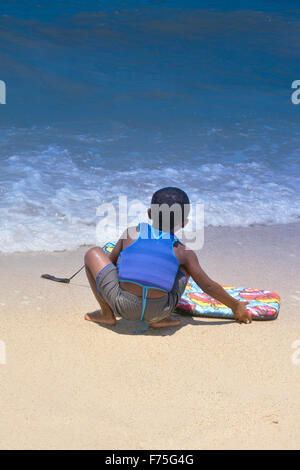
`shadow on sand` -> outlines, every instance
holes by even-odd
[[[98,323],[93,323],[98,326],[112,331],[118,334],[124,335],[141,336],[171,336],[181,329],[188,325],[201,326],[217,326],[228,325],[237,322],[234,320],[223,320],[213,319],[195,318],[184,315],[186,316],[181,316],[182,324],[176,327],[168,327],[164,328],[156,329],[150,327],[142,333],[138,334],[135,333],[136,330],[140,330],[142,327],[142,323],[139,321],[129,321],[124,319],[120,317],[117,317],[117,322],[116,326],[111,326]],[[172,316],[177,316],[177,314],[172,314]],[[96,313],[94,312],[88,312],[91,313]]]

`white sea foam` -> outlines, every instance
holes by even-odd
[[[204,203],[206,225],[242,225],[298,222],[300,213],[299,148],[299,107],[291,103],[291,82],[299,77],[299,12],[294,7],[295,1],[273,2],[262,0],[203,2],[211,5],[198,6],[202,2],[173,0],[157,1],[63,2],[52,0],[50,8],[29,9],[25,2],[2,2],[0,19],[1,67],[7,87],[8,98],[5,106],[1,105],[0,128],[0,251],[62,250],[96,242],[96,208],[100,203],[116,201],[120,195],[148,203],[154,190],[167,185],[178,186],[186,190],[193,202]],[[108,229],[98,243],[102,243],[114,236]]]
[[[117,203],[119,195],[127,196],[129,201],[138,200],[148,205],[152,194],[158,188],[169,185],[181,187],[188,193],[192,202],[203,203],[205,212],[205,224],[215,226],[247,226],[253,224],[287,223],[300,220],[300,178],[298,168],[298,142],[295,136],[287,140],[273,139],[266,142],[266,136],[247,139],[246,145],[224,146],[225,134],[220,142],[190,141],[190,151],[174,144],[175,136],[158,133],[148,136],[148,141],[140,136],[140,144],[136,132],[122,129],[122,139],[125,143],[120,146],[120,132],[112,136],[73,135],[47,134],[46,130],[41,131],[44,141],[36,136],[36,129],[11,130],[5,134],[7,139],[0,160],[0,251],[7,252],[37,250],[69,250],[85,244],[104,243],[111,239],[114,230],[107,229],[100,240],[96,240],[97,208],[101,203]],[[222,136],[222,129],[217,128],[199,132],[209,137],[217,132]],[[285,151],[284,159],[279,156]],[[28,134],[32,138],[28,144]],[[48,144],[55,139],[56,144]]]

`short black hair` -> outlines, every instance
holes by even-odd
[[[153,194],[151,202],[151,209],[154,206],[159,209],[160,206],[164,205],[170,208],[176,204],[180,209],[181,211],[181,220],[182,224],[184,223],[189,211],[190,202],[188,197],[186,193],[182,190],[176,187],[167,187],[160,189]],[[168,221],[162,221],[162,213],[163,212],[159,211],[159,221],[152,220],[156,226],[158,225],[159,230],[163,230],[166,223],[172,232],[177,225],[178,225],[178,221],[175,221],[174,212],[170,210]]]

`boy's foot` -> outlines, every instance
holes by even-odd
[[[149,326],[151,326],[153,328],[172,327],[179,326],[181,323],[181,319],[179,318],[172,317],[168,317],[164,319],[157,322],[150,323]]]
[[[113,326],[117,325],[116,324],[116,319],[112,313],[110,312],[105,313],[100,310],[97,311],[91,313],[87,313],[84,318],[86,319],[85,320],[108,325]]]

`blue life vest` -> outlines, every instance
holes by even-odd
[[[143,288],[143,305],[140,320],[143,320],[148,290],[152,288],[168,292],[172,289],[180,264],[173,251],[173,244],[179,240],[172,233],[168,233],[155,229],[150,225],[146,223],[140,223],[138,226],[139,231],[137,239],[129,246],[122,251],[119,258],[118,265],[119,281],[135,283]]]

